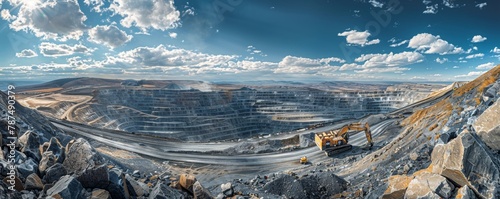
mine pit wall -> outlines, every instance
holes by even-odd
[[[203,92],[196,90],[145,90],[123,89],[105,89],[96,93],[93,103],[81,107],[75,111],[74,120],[78,122],[98,127],[122,130],[130,132],[153,134],[192,141],[201,141],[231,139],[249,137],[253,135],[292,131],[313,124],[351,118],[358,118],[370,114],[386,113],[409,104],[415,100],[415,94],[402,91],[356,92],[331,92],[316,90],[240,90]]]

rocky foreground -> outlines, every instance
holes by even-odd
[[[376,142],[374,151],[353,150],[324,162],[317,162],[282,172],[256,175],[252,178],[230,180],[226,183],[205,187],[193,175],[179,174],[166,170],[151,173],[139,170],[133,171],[99,153],[86,139],[72,137],[51,125],[46,118],[36,112],[16,105],[15,131],[13,136],[8,130],[7,96],[1,92],[0,109],[0,125],[2,153],[0,157],[0,198],[114,198],[306,198],[443,198],[500,198],[500,65],[477,79],[453,91],[452,95],[433,105],[416,111],[411,116],[399,121],[397,127],[392,128],[395,133],[387,133]],[[260,145],[250,145],[243,143],[240,147],[222,153],[242,153],[248,147],[271,151],[272,147],[281,148],[284,142],[276,143],[265,142]],[[298,147],[310,146],[311,142],[303,142],[303,138],[294,138]],[[17,138],[17,142],[11,143],[12,137]]]

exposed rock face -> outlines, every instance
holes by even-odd
[[[46,151],[52,151],[52,153],[56,156],[58,164],[59,163],[63,163],[65,156],[65,152],[63,147],[57,138],[53,137],[54,138],[51,138],[49,142],[44,143],[44,145],[47,144],[47,148],[43,150]]]
[[[52,197],[54,198],[75,199],[84,199],[84,191],[85,191],[81,185],[74,177],[67,175],[62,177],[59,181],[57,181],[53,187],[47,190],[47,195]]]
[[[473,126],[477,133],[486,144],[488,146],[493,150],[498,151],[500,150],[500,99],[487,109],[478,117]]]
[[[388,187],[382,196],[382,199],[396,199],[403,198],[408,187],[413,178],[414,177],[402,175],[396,175],[394,176],[390,176],[389,178]]]
[[[212,199],[211,193],[204,187],[203,187],[199,181],[196,181],[193,185],[193,194],[195,199]]]
[[[409,184],[405,194],[405,198],[437,198],[435,199],[444,198],[450,198],[455,187],[445,178],[437,174],[431,173],[422,173],[416,176]]]
[[[82,174],[77,177],[77,180],[81,183],[84,188],[95,188],[106,189],[110,183],[109,176],[109,171],[106,165],[103,165],[90,169],[85,170]]]
[[[79,174],[85,170],[94,167],[94,166],[102,164],[102,158],[90,145],[86,140],[79,138],[70,146],[65,159],[63,163],[64,167],[68,170],[68,173],[74,173]]]
[[[500,180],[500,162],[495,158],[478,137],[478,136],[472,133],[461,133],[457,138],[445,145],[436,145],[432,154],[432,172],[443,176],[459,186],[469,186],[471,189],[482,197],[487,198],[498,198],[500,195],[500,184],[498,183]]]
[[[315,134],[313,133],[308,133],[304,134],[300,134],[299,137],[300,147],[302,148],[309,147],[315,145],[314,138]]]

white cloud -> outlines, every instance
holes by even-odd
[[[265,57],[268,55],[264,53],[263,54],[262,50],[260,50],[255,47],[250,45],[250,46],[247,47],[247,52],[248,52],[252,55],[259,55],[263,57]]]
[[[81,53],[88,54],[94,51],[93,49],[90,49],[83,45],[79,44],[72,46],[65,44],[53,44],[55,43],[42,42],[39,47],[40,51],[41,54],[47,57],[55,57],[68,56],[77,53]]]
[[[454,0],[443,0],[443,3],[446,7],[453,8],[459,7],[459,4],[456,4],[451,1],[456,1]]]
[[[434,74],[430,76],[434,77],[441,77],[443,75],[441,74]]]
[[[26,49],[22,50],[20,53],[16,53],[16,57],[27,58],[37,57],[38,55],[37,53],[30,49]]]
[[[397,72],[411,69],[402,67],[408,65],[422,62],[424,60],[424,56],[417,52],[404,52],[395,54],[391,52],[387,54],[368,54],[362,55],[354,60],[357,62],[364,62],[361,64],[353,63],[341,65],[340,71],[349,70],[354,70],[358,73],[370,73],[393,72]]]
[[[2,19],[11,22],[9,21],[15,20],[16,17],[10,14],[10,11],[6,9],[4,9],[0,11],[0,15]]]
[[[343,63],[346,61],[339,58],[334,57],[317,59],[313,59],[300,57],[291,56],[287,56],[281,60],[278,64],[278,69],[274,72],[279,73],[295,73],[306,74],[317,73],[323,70],[325,72],[332,72],[337,70],[341,67],[337,66],[333,66],[332,63]]]
[[[495,67],[495,64],[493,62],[489,62],[489,63],[482,64],[477,66],[476,69],[481,70],[487,70],[491,69]]]
[[[103,11],[102,8],[104,5],[104,0],[84,0],[84,3],[88,5],[89,6],[93,6],[92,9],[92,10],[97,12],[101,12]]]
[[[449,61],[448,58],[444,58],[442,59],[438,58],[437,57],[435,61],[441,64],[442,64]]]
[[[465,58],[467,59],[471,59],[475,58],[484,57],[484,54],[482,53],[477,53],[479,54],[474,54],[466,56]]]
[[[101,44],[105,45],[113,49],[114,48],[121,46],[130,41],[133,37],[132,35],[128,35],[117,27],[113,25],[109,25],[111,26],[97,26],[89,30],[88,33],[89,35],[88,40],[94,43]]]
[[[424,14],[436,14],[438,11],[438,4],[433,5],[435,6],[430,5],[432,6],[426,6],[426,10],[423,11]]]
[[[359,32],[355,30],[349,30],[351,31],[346,31],[338,34],[338,36],[345,36],[346,38],[347,43],[357,45],[363,46],[367,45],[371,45],[380,43],[380,41],[379,39],[375,39],[370,41],[367,39],[372,35],[367,31]]]
[[[461,68],[458,66],[453,66],[454,70],[455,69]]]
[[[467,73],[469,74],[459,75],[455,76],[455,78],[471,77],[476,77],[480,75],[481,75],[487,71],[473,71],[471,72]]]
[[[459,47],[455,47],[455,46],[440,38],[440,36],[435,36],[431,34],[427,33],[420,33],[413,37],[409,42],[408,47],[412,48],[425,53],[428,54],[439,54],[443,55],[448,54],[455,54],[464,53],[463,49]]]
[[[479,7],[481,9],[486,6],[487,6],[487,3],[485,2],[483,3],[476,4],[475,8],[476,7]]]
[[[174,32],[170,32],[169,35],[169,37],[174,38],[174,39],[177,38],[178,34]]]
[[[38,37],[45,39],[54,39],[64,41],[68,39],[74,39],[78,40],[83,34],[83,31],[87,28],[84,22],[87,18],[81,10],[77,1],[75,0],[66,0],[64,1],[48,1],[40,2],[36,1],[33,3],[27,4],[20,1],[14,1],[14,6],[19,5],[20,7],[15,20],[10,24],[10,28],[16,31],[31,31]]]
[[[382,8],[384,4],[375,0],[369,0],[369,3],[373,6],[378,8]]]
[[[394,43],[389,46],[391,47],[397,47],[405,44],[409,42],[408,40],[404,40],[398,43]]]
[[[496,47],[489,52],[498,53],[500,54],[500,48]]]
[[[480,35],[476,35],[472,38],[471,42],[473,43],[477,43],[482,42],[486,40],[487,40],[487,38]]]
[[[142,2],[144,1],[130,0],[114,0],[111,4],[109,9],[115,13],[122,16],[123,18],[120,22],[122,26],[129,28],[133,26],[140,28],[143,32],[150,28],[161,30],[165,30],[175,28],[179,26],[180,20],[180,12],[175,8],[174,4],[174,0],[158,0],[147,3]]]

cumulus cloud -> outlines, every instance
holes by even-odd
[[[109,9],[115,13],[122,16],[123,18],[120,22],[122,26],[129,28],[133,26],[137,27],[144,31],[150,28],[161,30],[165,30],[174,28],[178,27],[180,19],[180,12],[175,8],[174,4],[174,0],[158,0],[147,3],[142,2],[144,1],[130,0],[114,0],[111,4]]]
[[[481,9],[486,6],[487,6],[487,3],[486,2],[482,3],[476,4],[476,8],[477,7]]]
[[[94,43],[103,44],[113,49],[114,48],[121,46],[130,41],[133,37],[132,35],[128,35],[117,27],[113,25],[109,25],[111,26],[97,26],[89,30],[88,33],[89,35],[88,40]]]
[[[459,75],[455,76],[455,78],[459,78],[470,77],[476,77],[480,75],[481,75],[487,71],[473,71],[471,72],[467,73],[469,74]]]
[[[310,74],[317,73],[321,71],[326,72],[324,73],[336,71],[341,67],[337,66],[334,66],[333,63],[344,63],[345,60],[338,58],[334,57],[315,59],[300,57],[291,56],[289,55],[284,58],[278,63],[278,67],[275,73],[291,73]]]
[[[4,9],[0,11],[0,15],[2,19],[10,22],[11,21],[15,19],[16,17],[10,14],[10,11],[6,9]]]
[[[16,53],[16,57],[27,58],[37,57],[38,55],[37,53],[30,49],[26,49],[22,50],[20,53]]]
[[[345,64],[341,66],[340,70],[354,70],[359,73],[382,72],[395,72],[409,70],[409,68],[402,67],[409,65],[422,62],[424,60],[424,56],[417,52],[404,52],[395,54],[391,52],[387,54],[364,54],[354,60],[357,62],[364,62],[362,63],[355,63]]]
[[[500,54],[500,48],[496,47],[489,52],[498,53]]]
[[[482,64],[477,66],[476,69],[481,70],[487,70],[491,69],[495,67],[495,64],[493,62],[489,62],[489,63]]]
[[[370,41],[367,39],[372,35],[367,31],[359,32],[355,30],[349,30],[351,31],[346,31],[338,34],[338,36],[342,36],[346,37],[346,39],[347,43],[357,45],[363,46],[367,45],[371,45],[380,43],[380,41],[379,39],[375,39]]]
[[[460,5],[452,2],[456,0],[443,0],[443,4],[447,7],[452,8],[460,7],[458,6]]]
[[[471,41],[473,43],[477,43],[482,42],[486,40],[487,40],[487,38],[480,35],[477,35],[473,37]]]
[[[469,55],[464,58],[469,59],[484,57],[484,54],[482,53],[477,53],[479,54],[475,54]]]
[[[435,61],[438,63],[442,64],[449,61],[448,58],[442,58],[444,59],[438,58],[437,57]]]
[[[42,42],[39,47],[40,51],[41,54],[47,57],[56,57],[67,56],[72,55],[76,53],[81,53],[88,54],[94,51],[93,49],[90,49],[83,45],[79,44],[72,46],[65,44],[57,44],[46,42]]]
[[[426,6],[426,10],[423,11],[424,14],[436,14],[438,11],[438,4],[434,4],[436,5]]]
[[[83,31],[87,28],[84,22],[87,18],[81,10],[77,1],[75,0],[62,0],[60,1],[46,1],[27,4],[24,4],[20,1],[10,1],[14,6],[19,5],[20,7],[14,21],[10,24],[10,28],[16,31],[31,31],[38,37],[45,39],[54,39],[64,41],[68,39],[74,39],[78,40],[83,35]]]
[[[443,55],[448,54],[455,54],[464,53],[464,50],[460,47],[455,47],[455,46],[440,38],[440,36],[435,36],[431,34],[427,33],[420,33],[413,37],[409,42],[408,47],[412,48],[425,53],[426,54],[439,54]]]

